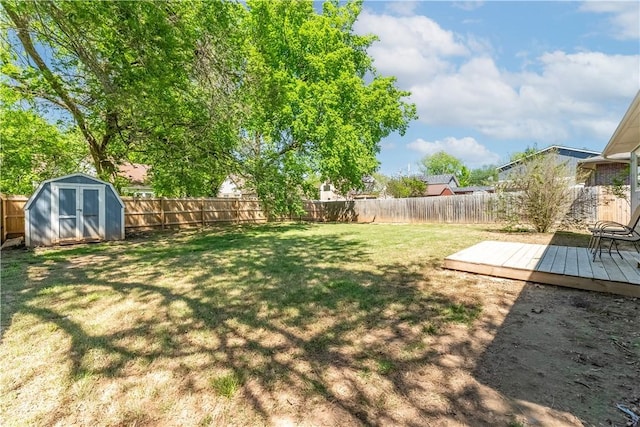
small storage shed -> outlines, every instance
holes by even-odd
[[[89,242],[124,239],[125,232],[124,223],[124,203],[111,184],[81,173],[77,173],[44,181],[29,199],[24,207],[25,215],[25,244],[29,247],[71,243]]]

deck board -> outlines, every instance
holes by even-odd
[[[589,250],[586,248],[577,248],[577,255],[578,275],[582,277],[593,277],[593,269],[591,261],[591,256]],[[608,277],[605,278],[608,279]]]
[[[556,256],[552,265],[550,272],[557,274],[564,274],[565,267],[566,263],[567,253],[567,247],[559,246],[557,250]]]
[[[540,245],[505,242],[485,241],[445,258],[444,267],[451,269],[475,273],[583,289],[640,297],[640,269],[638,265],[640,255],[632,252],[622,252],[622,259],[616,254],[609,256],[606,252],[594,261],[591,252],[585,248]]]
[[[567,247],[567,255],[565,263],[564,274],[566,275],[579,276],[578,262],[577,247]]]
[[[531,253],[531,257],[527,263],[523,267],[524,269],[529,270],[533,270],[540,262],[547,250],[547,245],[542,245],[536,244],[538,245],[531,245],[535,250]]]
[[[532,270],[544,272],[550,272],[554,261],[556,256],[558,247],[556,246],[548,246],[538,266],[532,268]]]
[[[527,256],[528,246],[524,244],[520,244],[522,245],[514,252],[512,256],[507,259],[507,260],[501,265],[505,267],[518,268],[518,266],[522,264],[522,259]]]

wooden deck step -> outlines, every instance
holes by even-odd
[[[508,242],[484,241],[444,258],[444,268],[500,277],[609,293],[640,297],[640,254],[633,252],[621,252],[622,258],[616,253],[611,255],[604,253],[594,261],[591,252],[586,248],[540,245]]]

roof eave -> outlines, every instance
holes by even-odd
[[[640,148],[640,91],[638,91],[630,106],[609,141],[602,154],[606,158],[617,154],[626,153],[630,153]]]

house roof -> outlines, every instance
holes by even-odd
[[[610,158],[605,158],[602,156],[596,156],[578,161],[578,166],[587,169],[595,169],[596,165],[603,164],[616,164],[614,163],[626,164],[630,163],[630,153],[623,154],[615,155]]]
[[[448,184],[429,184],[427,188],[427,196],[438,196],[444,194],[442,193],[447,193],[447,189],[449,194],[454,194],[452,189],[451,188]]]
[[[495,188],[491,186],[469,186],[467,187],[459,187],[452,189],[456,193],[462,193],[483,192],[494,192]]]
[[[147,180],[147,176],[150,166],[142,164],[126,163],[118,166],[118,175],[129,180],[130,183],[140,185],[145,184]]]
[[[439,184],[449,184],[454,179],[455,185],[459,185],[457,178],[452,174],[443,174],[439,175],[423,175],[418,178],[429,185],[429,186]]]
[[[556,150],[559,152],[567,152],[577,154],[573,157],[581,158],[583,159],[599,155],[600,153],[596,151],[586,149],[582,149],[557,145],[553,145],[538,151],[534,154],[525,158],[516,160],[505,164],[498,167],[498,171],[503,171],[507,170],[520,163],[524,160],[533,156],[541,154],[548,152],[552,150]]]
[[[604,157],[608,158],[615,154],[624,153],[630,153],[640,147],[640,91],[638,91],[627,111],[622,119],[602,153]]]

